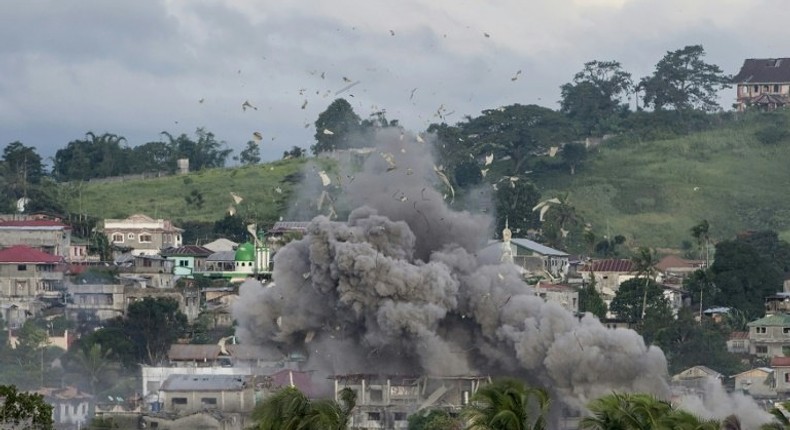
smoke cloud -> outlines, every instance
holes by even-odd
[[[660,349],[646,346],[641,336],[631,330],[606,328],[594,317],[577,318],[557,304],[544,302],[522,281],[515,266],[477,257],[492,235],[489,215],[450,209],[451,194],[436,171],[429,144],[399,131],[383,130],[378,133],[375,152],[368,157],[353,181],[344,183],[336,204],[352,209],[344,223],[319,215],[312,220],[307,236],[283,247],[274,257],[274,285],[265,289],[255,282],[244,283],[233,310],[238,323],[237,334],[242,342],[269,346],[309,356],[308,366],[330,373],[392,373],[445,375],[483,374],[520,376],[550,389],[576,407],[613,390],[649,392],[664,398],[668,396],[666,359]]]

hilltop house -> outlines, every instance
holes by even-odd
[[[790,104],[790,58],[769,58],[767,59],[746,59],[738,74],[732,78],[737,87],[737,98],[736,105],[738,110],[742,111],[748,106],[755,106],[765,110],[773,110]]]
[[[16,245],[25,245],[53,255],[60,256],[65,258],[69,257],[71,242],[71,227],[58,221],[42,219],[27,219],[0,220],[0,247],[4,248]]]
[[[142,214],[136,214],[124,219],[105,219],[100,231],[106,235],[112,244],[117,246],[131,249],[133,254],[157,255],[165,248],[182,246],[182,235],[183,229],[174,226],[170,220],[154,219]]]
[[[19,245],[0,250],[0,309],[4,320],[9,328],[20,328],[28,316],[34,316],[47,306],[46,301],[59,301],[61,297],[63,288],[63,258],[23,245]]]

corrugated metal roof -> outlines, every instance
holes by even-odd
[[[191,375],[177,374],[169,376],[161,386],[161,391],[240,391],[247,387],[251,378],[249,376],[229,375]]]
[[[790,315],[780,314],[777,314],[768,316],[762,318],[751,322],[746,325],[750,327],[761,326],[771,326],[790,327]]]
[[[298,231],[296,232],[306,233],[311,221],[279,221],[281,222],[276,222],[270,232],[273,233],[282,233],[292,231]]]
[[[542,255],[553,256],[568,256],[569,254],[559,250],[554,249],[534,241],[528,239],[522,238],[513,238],[510,242],[520,247],[525,248]]]
[[[213,251],[207,248],[201,246],[193,245],[186,245],[180,247],[174,248],[170,248],[163,250],[160,254],[164,256],[186,256],[207,257],[214,253]]]
[[[770,366],[773,367],[790,367],[790,357],[772,357]]]
[[[205,345],[199,344],[172,344],[168,353],[168,358],[172,361],[197,360],[198,361],[209,360],[213,360],[217,359],[220,353],[220,346],[216,344],[209,344]]]
[[[0,222],[0,228],[46,228],[67,229],[71,229],[71,227],[60,222],[52,220],[5,220]]]
[[[627,259],[604,259],[602,260],[595,260],[586,266],[583,271],[590,272],[590,271],[597,272],[622,272],[627,273],[634,272],[634,266],[632,261]]]
[[[0,263],[8,263],[55,264],[63,261],[62,257],[57,256],[23,245],[15,245],[0,251]]]

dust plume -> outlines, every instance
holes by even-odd
[[[434,164],[429,143],[399,131],[381,130],[376,137],[375,148],[351,183],[344,184],[336,204],[352,209],[344,223],[320,215],[312,220],[307,236],[283,247],[274,258],[274,285],[265,289],[253,281],[243,285],[233,310],[238,323],[237,333],[242,342],[265,345],[309,356],[308,367],[331,373],[395,373],[449,375],[476,373],[496,375],[518,375],[550,389],[577,407],[611,390],[648,392],[667,397],[666,359],[660,349],[646,346],[641,336],[630,330],[608,330],[592,317],[577,318],[557,304],[547,303],[533,294],[512,264],[491,263],[477,256],[492,235],[490,216],[451,209],[448,204],[451,195]]]

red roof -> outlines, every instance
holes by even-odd
[[[70,227],[58,221],[50,220],[4,220],[0,222],[0,227],[62,227],[66,229],[70,229]]]
[[[772,357],[770,366],[773,367],[790,367],[790,357]]]
[[[745,331],[736,331],[731,333],[729,339],[732,340],[739,340],[748,339],[748,335],[749,333]]]
[[[585,267],[584,271],[589,272],[591,271],[596,272],[633,272],[634,269],[632,261],[627,259],[606,259],[602,260],[595,260],[593,261]]]
[[[61,257],[52,255],[36,249],[23,245],[16,245],[14,246],[0,250],[0,264],[7,263],[45,263],[54,264],[62,261]]]
[[[663,271],[670,269],[698,269],[704,267],[704,261],[700,260],[692,260],[684,259],[678,256],[674,255],[667,255],[658,262],[655,266],[658,270]]]

